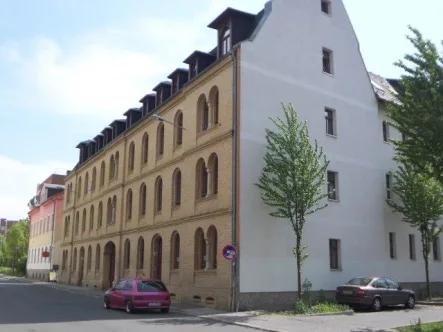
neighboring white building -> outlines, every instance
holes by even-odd
[[[256,184],[261,173],[266,144],[264,130],[272,125],[269,117],[283,116],[281,102],[293,103],[301,118],[309,123],[311,137],[317,139],[331,161],[329,170],[336,183],[337,199],[329,201],[329,207],[310,217],[305,227],[304,244],[308,246],[309,257],[304,264],[303,278],[309,278],[315,290],[334,291],[337,286],[358,275],[386,275],[417,289],[424,278],[424,268],[419,234],[401,221],[401,216],[393,215],[386,203],[386,174],[396,168],[392,160],[394,150],[391,144],[384,142],[383,120],[387,118],[382,99],[390,83],[374,75],[369,75],[361,55],[357,38],[342,1],[333,0],[323,5],[321,0],[274,0],[267,3],[262,20],[251,39],[241,44],[240,75],[241,79],[240,102],[240,207],[240,308],[259,307],[273,302],[283,305],[292,303],[297,286],[296,262],[292,250],[296,242],[289,221],[275,219],[269,216],[270,210],[262,201]],[[431,281],[443,281],[443,265],[438,254],[438,260],[430,265]],[[326,133],[325,109],[333,119],[332,132]],[[416,259],[410,259],[409,233],[414,235],[414,242]],[[388,136],[396,138],[401,136],[390,127]],[[331,269],[330,255],[339,263]],[[338,255],[334,255],[331,245],[338,245]],[[390,258],[390,237],[393,250],[394,258]]]

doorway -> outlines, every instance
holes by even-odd
[[[84,263],[85,251],[84,247],[81,247],[80,251],[79,264],[79,268],[77,284],[78,286],[82,286],[83,279],[84,275]]]
[[[152,267],[151,271],[152,278],[156,279],[161,280],[162,274],[162,239],[160,235],[155,235],[152,241]]]
[[[114,282],[115,276],[115,263],[116,251],[115,244],[111,241],[106,244],[104,249],[103,268],[103,273],[102,277],[103,281],[102,288],[106,290],[107,289],[111,288]]]

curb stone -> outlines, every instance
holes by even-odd
[[[443,306],[443,302],[439,302],[425,301],[416,301],[416,304],[422,305],[435,306]]]

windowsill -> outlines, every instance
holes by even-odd
[[[394,258],[390,257],[390,260],[395,261],[397,261],[397,258]]]
[[[330,134],[326,133],[326,136],[332,138],[337,139],[337,135]]]
[[[194,270],[194,274],[199,275],[213,275],[217,273],[217,269],[209,269],[207,270]]]
[[[200,131],[197,135],[197,139],[198,138],[205,135],[207,133],[216,130],[214,129],[221,126],[220,122],[218,123],[213,125],[204,130]]]
[[[385,144],[390,145],[392,144],[388,141],[383,140],[384,145]]]
[[[142,169],[146,168],[148,166],[148,162],[144,163],[141,164]]]
[[[410,261],[417,261],[417,259],[415,258],[410,258]]]
[[[215,199],[217,198],[217,194],[212,194],[208,195],[208,196],[196,199],[195,203],[199,203]]]
[[[172,210],[174,210],[175,211],[180,209],[181,205],[182,204],[177,204],[179,205],[174,205],[172,206]]]
[[[128,171],[128,175],[132,175],[134,173],[134,169]]]
[[[161,211],[156,211],[154,214],[154,216],[161,216],[162,215],[162,211],[160,210]]]
[[[181,150],[183,146],[183,143],[182,143],[178,145],[175,145],[173,151],[175,152]]]
[[[178,274],[180,271],[180,269],[171,269],[170,272],[172,274]]]
[[[332,199],[328,198],[329,203],[330,202],[339,203],[340,201],[340,199]]]
[[[333,272],[341,272],[344,270],[342,268],[332,269],[330,267],[330,271]]]
[[[163,154],[156,156],[156,160],[157,162],[163,159],[164,155],[164,152]]]
[[[330,78],[334,78],[336,76],[332,73],[330,73],[323,71],[321,72],[326,75],[332,77]]]
[[[322,12],[325,16],[332,17],[332,14],[331,13],[327,13],[323,11]]]

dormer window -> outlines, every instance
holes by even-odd
[[[198,64],[197,60],[191,64],[190,67],[190,78],[192,78],[196,76],[198,71]]]
[[[231,39],[231,31],[229,28],[225,28],[221,33],[220,44],[220,56],[222,56],[226,54],[231,51],[232,44]]]
[[[179,82],[179,78],[178,76],[175,80],[175,85],[174,83],[175,89],[174,87],[175,91],[178,91],[180,87]]]
[[[160,105],[162,101],[162,90],[160,89],[157,94],[157,105]]]

